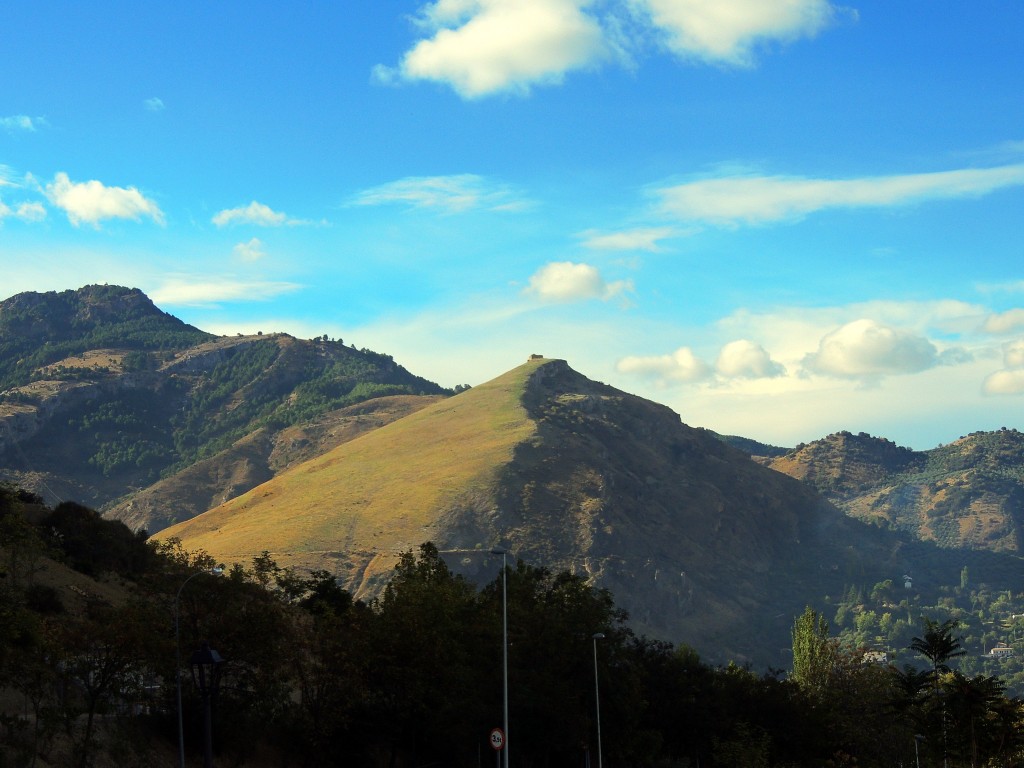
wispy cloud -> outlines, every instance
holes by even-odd
[[[658,189],[655,194],[660,200],[660,212],[677,219],[720,225],[755,224],[797,219],[824,209],[901,206],[931,200],[982,196],[1003,188],[1024,185],[1024,163],[984,169],[965,169],[941,172],[846,179],[817,179],[775,176],[738,176],[704,179]]]
[[[1004,334],[1014,332],[1020,329],[1024,328],[1024,309],[1020,308],[1015,308],[1005,312],[993,314],[986,318],[982,329],[989,333],[998,334]]]
[[[269,206],[253,200],[248,206],[222,210],[212,217],[212,223],[219,227],[241,224],[245,224],[268,227],[280,226],[288,222],[289,218],[285,213],[273,211]]]
[[[28,223],[32,223],[41,221],[45,219],[47,214],[45,207],[41,203],[35,202],[24,202],[17,205],[13,209],[0,200],[0,223],[6,218],[15,218]]]
[[[147,198],[135,187],[110,187],[96,180],[84,182],[72,182],[66,173],[58,172],[52,183],[46,185],[45,192],[51,203],[65,212],[70,222],[76,226],[84,222],[98,227],[101,221],[108,219],[123,219],[138,220],[144,216],[160,224],[164,224],[164,215],[155,202]]]
[[[582,243],[585,247],[596,250],[625,251],[634,251],[639,250],[651,252],[656,252],[660,250],[659,241],[673,236],[678,233],[670,227],[658,227],[654,228],[641,228],[629,229],[616,232],[601,233],[594,231],[581,232]]]
[[[566,261],[549,263],[532,275],[524,292],[535,296],[544,301],[565,302],[592,299],[608,300],[633,289],[631,281],[622,281],[606,282],[597,268],[591,265]]]
[[[655,356],[628,356],[621,359],[616,363],[616,370],[624,374],[652,380],[659,386],[668,386],[675,384],[698,382],[708,379],[712,373],[711,367],[696,356],[690,347],[680,347],[674,353]]]
[[[248,242],[235,244],[233,252],[236,258],[244,262],[253,262],[265,258],[266,254],[262,242],[257,238],[252,238]]]
[[[210,306],[222,303],[232,303],[258,301],[265,301],[280,295],[300,290],[302,286],[296,283],[250,280],[234,278],[229,276],[218,278],[192,278],[180,276],[167,278],[159,287],[148,292],[157,305],[180,306]]]
[[[12,116],[0,117],[0,127],[11,133],[18,132],[35,132],[39,126],[47,124],[45,119],[40,117],[32,117],[25,115],[14,115]]]
[[[448,213],[461,213],[476,209],[484,209],[494,211],[517,211],[529,206],[529,201],[517,196],[510,188],[490,182],[484,178],[473,174],[424,177],[408,177],[365,190],[356,195],[352,202],[356,205],[376,205],[403,204],[418,208],[436,208]]]

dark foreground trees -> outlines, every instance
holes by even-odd
[[[267,553],[218,577],[205,574],[214,563],[207,555],[185,551],[175,542],[150,548],[151,557],[80,557],[109,533],[77,509],[72,552],[18,515],[19,506],[37,502],[0,495],[0,638],[0,765],[177,766],[175,615],[184,660],[206,640],[227,660],[213,713],[215,764],[229,766],[487,767],[496,757],[487,740],[492,728],[502,725],[502,594],[500,576],[480,589],[451,572],[433,544],[403,555],[383,596],[369,605],[355,600],[326,571],[302,574],[280,569]],[[954,653],[940,624],[930,649],[949,651],[944,660],[923,654],[921,668],[895,669],[838,646],[819,616],[806,614],[794,625],[794,674],[705,665],[691,649],[633,635],[609,593],[595,589],[573,573],[554,573],[518,562],[508,568],[509,752],[514,768],[596,765],[595,641],[600,692],[603,765],[612,766],[913,766],[915,743],[923,766],[1022,765],[1021,702],[1007,697],[998,679],[965,676],[944,666]],[[55,559],[121,569],[96,583],[121,589],[84,596],[42,589],[40,562]],[[183,689],[183,718],[188,765],[201,765],[203,709],[186,668]]]

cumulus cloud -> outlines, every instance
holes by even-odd
[[[983,383],[983,392],[988,395],[1017,395],[1024,394],[1024,339],[1017,339],[1003,345],[1003,360],[1004,368],[989,375]]]
[[[1013,332],[1024,327],[1024,309],[1019,308],[1015,308],[1002,313],[993,314],[986,318],[983,327],[984,331],[995,334],[1003,334]]]
[[[694,382],[706,379],[711,375],[711,368],[696,356],[689,347],[681,347],[671,354],[656,356],[628,356],[621,359],[616,363],[616,369],[621,373],[651,379],[661,386]]]
[[[672,228],[666,227],[640,228],[602,234],[594,232],[586,232],[582,234],[584,247],[599,250],[627,251],[638,250],[656,252],[660,250],[658,241],[672,236],[676,233]]]
[[[219,227],[238,224],[245,224],[269,227],[282,225],[290,221],[286,214],[274,211],[268,206],[253,200],[248,206],[222,210],[212,217],[212,223]]]
[[[425,177],[408,177],[365,190],[354,198],[354,205],[367,205],[405,204],[418,208],[436,208],[448,213],[459,213],[481,208],[494,211],[511,211],[520,210],[528,205],[527,201],[517,198],[510,189],[489,182],[480,176],[472,174]]]
[[[607,47],[598,21],[584,11],[590,0],[439,0],[424,7],[421,18],[422,25],[432,36],[419,42],[405,54],[397,70],[377,68],[377,78],[386,80],[394,76],[409,80],[430,80],[448,84],[465,98],[474,98],[502,91],[526,92],[533,84],[559,82],[566,72],[591,65],[605,54]]]
[[[234,246],[233,251],[236,258],[244,262],[251,262],[260,260],[266,256],[262,242],[257,238],[253,238],[245,243],[239,243]]]
[[[655,26],[664,33],[668,47],[680,57],[745,66],[751,62],[753,50],[759,43],[770,41],[788,42],[803,37],[813,37],[833,19],[836,10],[825,0],[686,0],[634,0],[634,5],[647,14]]]
[[[208,306],[226,302],[257,301],[267,300],[279,295],[299,290],[301,286],[296,283],[246,280],[227,277],[216,279],[192,279],[185,277],[171,277],[154,290],[148,292],[153,301],[160,305],[189,306]]]
[[[144,108],[149,111],[156,112],[164,110],[165,106],[164,102],[158,97],[151,97],[143,101]]]
[[[931,200],[981,196],[1005,187],[1024,185],[1024,163],[984,169],[964,169],[942,172],[833,180],[775,176],[734,176],[704,179],[662,188],[656,191],[662,213],[685,221],[699,221],[720,225],[756,224],[797,219],[823,209],[898,206]]]
[[[846,324],[821,338],[817,352],[806,355],[803,362],[805,370],[815,373],[844,378],[876,377],[886,375],[917,373],[934,366],[940,361],[936,347],[925,338],[903,330],[882,325],[870,319],[860,319]]]
[[[616,281],[608,284],[601,275],[598,269],[588,264],[568,262],[551,262],[544,266],[531,277],[525,292],[535,295],[546,301],[563,302],[598,298],[605,301],[632,289],[631,281]]]
[[[984,382],[983,391],[988,395],[1017,395],[1024,394],[1024,368],[997,371],[989,375]]]
[[[768,42],[785,42],[816,35],[841,12],[827,0],[602,0],[437,0],[422,5],[417,21],[423,37],[408,50],[396,67],[376,65],[372,77],[382,85],[403,81],[427,80],[447,84],[464,98],[471,99],[502,92],[528,93],[533,86],[560,83],[568,72],[592,68],[615,57],[631,63],[633,53],[654,42],[680,58],[734,66],[750,66],[756,47]]]
[[[142,217],[147,217],[159,224],[164,224],[164,215],[156,203],[146,197],[135,187],[109,187],[96,180],[84,182],[72,182],[66,173],[58,172],[52,183],[46,185],[45,192],[51,203],[65,212],[70,222],[76,226],[84,222],[98,227],[100,222],[106,219],[125,219],[138,220]]]
[[[784,367],[772,360],[768,352],[760,345],[748,340],[738,340],[727,343],[721,350],[715,365],[716,371],[723,376],[731,378],[771,378],[783,375],[785,371]]]

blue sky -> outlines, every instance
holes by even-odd
[[[586,376],[671,406],[689,424],[788,446],[839,430],[864,431],[922,450],[975,430],[1024,425],[1024,4],[1005,0],[831,3],[824,0],[357,0],[305,3],[9,2],[0,11],[0,296],[109,283],[139,287],[163,309],[205,330],[226,334],[283,331],[305,338],[323,334],[391,355],[408,369],[447,386],[488,381],[536,353],[564,359]]]

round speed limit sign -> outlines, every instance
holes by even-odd
[[[499,751],[503,749],[505,740],[504,734],[501,728],[495,728],[490,732],[489,741],[491,746],[495,751]]]

